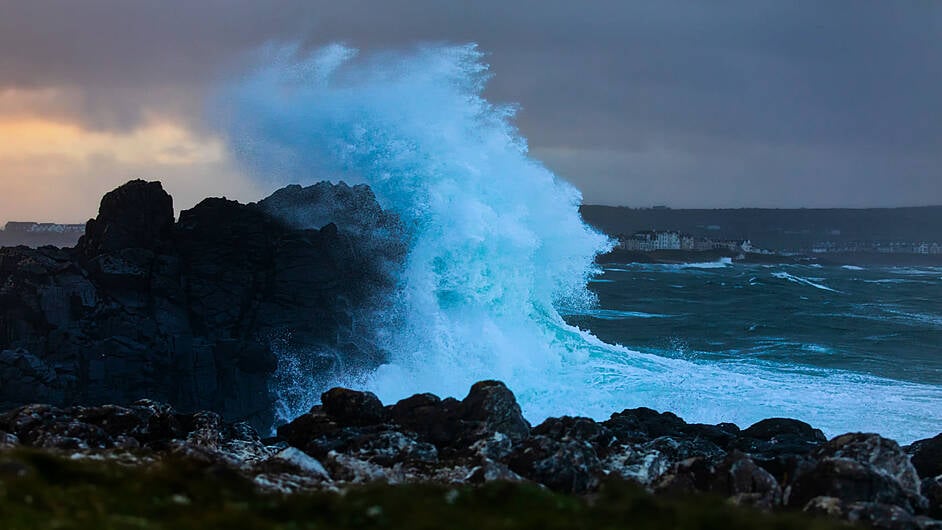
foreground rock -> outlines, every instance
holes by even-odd
[[[310,356],[301,363],[312,368],[310,375],[329,376],[335,362],[375,365],[382,356],[366,339],[368,332],[357,328],[358,317],[391,283],[393,267],[401,257],[395,219],[381,210],[368,187],[323,183],[308,188],[288,187],[258,204],[246,205],[224,199],[207,199],[174,220],[173,201],[157,182],[132,181],[104,196],[98,216],[88,222],[85,235],[74,249],[0,248],[0,409],[37,401],[56,405],[124,403],[147,397],[174,404],[179,410],[213,410],[229,420],[244,420],[263,430],[271,427],[273,407],[268,385],[278,379],[276,352]]]
[[[533,482],[562,493],[586,494],[613,480],[633,482],[657,494],[671,498],[703,494],[726,498],[729,503],[771,511],[802,511],[890,529],[942,528],[939,520],[942,476],[923,476],[896,442],[874,434],[850,433],[826,440],[820,431],[796,420],[770,419],[741,430],[735,425],[688,424],[675,415],[642,408],[622,411],[603,423],[580,417],[551,418],[531,428],[510,390],[498,381],[485,381],[475,384],[463,400],[420,394],[385,407],[372,393],[336,388],[322,395],[322,404],[278,429],[277,437],[262,440],[247,423],[227,423],[215,412],[181,414],[166,406],[146,399],[125,407],[115,406],[58,408],[46,405],[27,405],[0,415],[0,448],[36,447],[76,457],[107,458],[133,464],[178,457],[225,466],[247,478],[262,489],[286,492],[345,489],[351,485],[379,482],[391,484],[424,483],[472,485],[498,481]]]

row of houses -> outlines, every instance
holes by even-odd
[[[14,246],[23,245],[33,247],[49,245],[60,247],[73,247],[79,239],[84,234],[85,224],[67,224],[24,222],[8,222],[0,232],[0,246]]]
[[[708,238],[698,238],[691,235],[674,231],[662,231],[651,230],[636,232],[630,235],[619,234],[617,248],[633,251],[682,250],[698,251],[723,250],[734,252],[751,252],[756,251],[748,240],[716,240]]]
[[[26,234],[49,233],[56,233],[61,234],[72,233],[80,235],[84,234],[86,224],[68,224],[48,223],[26,222],[16,222],[12,221],[6,223],[3,231],[9,234]]]

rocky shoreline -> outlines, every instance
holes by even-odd
[[[942,435],[904,447],[877,434],[849,433],[827,440],[820,430],[796,419],[766,419],[744,429],[732,424],[690,424],[673,414],[643,408],[620,411],[602,422],[576,417],[551,418],[534,427],[524,418],[511,390],[497,380],[476,383],[463,400],[421,394],[384,406],[374,394],[335,387],[322,395],[322,404],[278,429],[276,436],[263,439],[249,424],[225,422],[216,412],[179,413],[169,406],[144,399],[128,406],[58,407],[28,404],[0,414],[0,457],[21,450],[38,450],[76,460],[106,460],[133,467],[171,460],[196,461],[230,470],[250,481],[260,491],[295,494],[313,491],[344,491],[362,484],[476,486],[499,482],[535,484],[560,493],[591,497],[607,481],[635,483],[658,497],[681,498],[702,495],[725,499],[727,503],[774,512],[804,512],[887,529],[942,529]]]
[[[386,354],[370,340],[369,312],[392,289],[405,252],[398,220],[380,208],[368,186],[322,183],[310,187],[290,186],[253,205],[209,198],[174,219],[173,201],[157,182],[132,181],[106,195],[77,247],[0,248],[0,412],[0,477],[0,510],[27,510],[22,528],[52,527],[45,510],[29,511],[36,496],[22,489],[34,474],[47,476],[30,487],[55,489],[59,495],[45,507],[51,510],[95,489],[91,477],[105,478],[104,497],[88,498],[104,517],[130,481],[150,480],[147,470],[199,468],[243,481],[252,495],[302,496],[327,492],[346,494],[361,486],[465,488],[489,498],[499,491],[534,502],[580,506],[587,511],[609,483],[629,485],[649,497],[630,496],[643,513],[667,517],[659,528],[673,528],[674,508],[661,499],[718,499],[757,513],[809,514],[890,529],[942,528],[942,435],[904,447],[875,434],[850,433],[827,440],[821,431],[795,419],[768,419],[751,426],[690,424],[671,413],[641,408],[617,412],[604,422],[574,417],[551,418],[534,427],[525,420],[511,390],[498,381],[477,382],[463,400],[420,394],[386,406],[373,394],[338,388],[323,393],[320,405],[280,426],[275,436],[266,439],[277,406],[290,401],[291,365],[304,366],[299,388],[305,395],[350,366],[366,372],[382,363]],[[113,467],[77,470],[76,491],[63,489],[55,477],[72,462],[103,463]],[[218,488],[223,478],[173,477],[174,488]],[[84,505],[60,519],[67,528]],[[81,528],[130,527],[122,522]],[[502,484],[519,485],[517,490],[487,489]],[[379,497],[402,498],[387,488]]]

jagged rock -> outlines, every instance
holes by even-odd
[[[842,517],[844,510],[844,504],[842,500],[835,497],[823,496],[819,496],[808,501],[802,509],[804,512],[832,517]]]
[[[220,415],[209,411],[202,411],[194,414],[182,416],[182,421],[187,432],[185,439],[170,444],[174,453],[214,462],[224,461],[234,466],[251,464],[263,461],[271,456],[272,450],[265,446],[254,429],[242,422],[232,423],[224,422]]]
[[[606,470],[622,478],[635,481],[645,486],[652,486],[659,480],[677,463],[693,457],[717,458],[726,455],[724,451],[708,440],[699,438],[687,439],[662,436],[645,443],[634,445],[623,445],[609,452],[603,459]]]
[[[661,436],[681,436],[683,428],[687,425],[681,418],[670,412],[659,413],[649,408],[638,408],[634,409],[627,409],[619,413],[612,414],[610,419],[602,424],[613,432],[620,442],[635,443],[645,442]]]
[[[389,470],[377,464],[338,452],[332,451],[327,454],[325,464],[331,476],[339,480],[351,483],[358,484],[377,482],[386,482],[394,484],[402,481],[402,473],[399,469]]]
[[[184,435],[183,429],[176,425],[178,420],[174,411],[165,405],[144,401],[129,407],[123,407],[112,405],[105,405],[98,407],[74,407],[67,410],[67,414],[73,417],[75,421],[95,426],[106,432],[115,446],[130,449],[159,440],[167,440]],[[167,423],[165,430],[160,428],[161,419]],[[158,419],[163,414],[170,416]]]
[[[549,418],[531,430],[533,435],[543,435],[558,441],[569,441],[574,440],[587,442],[592,445],[601,457],[617,446],[617,438],[607,427],[592,420],[589,418],[564,416],[559,418]]]
[[[942,519],[942,475],[924,479],[921,483],[921,492],[927,500],[928,507],[927,510],[928,515],[937,519]]]
[[[890,530],[925,530],[942,528],[942,522],[936,521],[920,516],[915,516],[898,506],[869,502],[860,502],[846,503],[839,498],[831,497],[816,497],[808,502],[803,509],[805,512],[837,518],[842,518],[853,523],[861,523],[874,528]]]
[[[256,431],[246,424],[224,422],[218,414],[205,411],[189,415],[178,414],[168,406],[150,401],[142,401],[127,407],[114,406],[58,408],[46,405],[30,405],[17,408],[0,416],[0,430],[7,431],[25,446],[49,449],[90,452],[114,450],[122,451],[129,450],[165,451],[214,463],[224,462],[234,466],[251,464],[268,458],[272,451],[263,444]]]
[[[921,477],[934,477],[942,475],[942,433],[932,438],[916,441],[906,448],[906,452],[911,455],[911,461],[916,470]]]
[[[696,439],[704,439],[714,444],[725,451],[733,448],[741,433],[739,427],[731,423],[722,423],[717,425],[699,424],[689,424],[683,427],[683,431],[684,436]]]
[[[676,462],[696,456],[700,456],[710,458],[717,458],[726,455],[724,451],[708,440],[695,438],[693,439],[674,438],[665,436],[654,439],[640,446],[643,451],[656,451],[667,458],[671,462]]]
[[[403,250],[385,250],[379,239],[365,236],[378,222],[359,214],[382,212],[369,190],[325,183],[316,186],[317,194],[301,187],[278,194],[281,199],[249,206],[223,199],[207,199],[174,220],[172,200],[157,182],[132,181],[105,195],[98,214],[75,249],[0,248],[0,353],[0,409],[38,401],[60,406],[97,403],[129,403],[144,398],[168,402],[181,411],[214,410],[228,420],[243,420],[262,430],[272,427],[274,398],[269,387],[293,376],[310,379],[303,386],[306,392],[353,363],[367,368],[379,364],[383,356],[358,324],[391,285]],[[312,227],[290,224],[285,219],[305,208],[321,209],[327,224]],[[393,215],[382,213],[383,225],[397,224]],[[329,206],[302,202],[329,197]],[[344,231],[330,223],[330,215],[344,223]],[[308,366],[309,373],[292,372],[291,366]],[[363,208],[363,212],[347,212],[344,208]]]
[[[741,436],[751,438],[762,440],[770,440],[788,437],[796,437],[809,443],[822,443],[828,440],[820,429],[816,429],[804,422],[797,420],[785,418],[768,418],[760,421],[741,431]]]
[[[775,478],[746,455],[739,452],[734,452],[721,459],[699,456],[686,459],[678,463],[656,485],[655,490],[664,493],[678,494],[696,492],[705,492],[727,497],[735,504],[748,505],[770,510],[781,503],[782,490]]]
[[[405,434],[394,431],[387,431],[363,438],[357,441],[354,451],[359,458],[388,467],[400,463],[417,463],[434,464],[438,462],[438,451],[434,445],[417,440]]]
[[[511,455],[514,447],[513,442],[508,436],[500,432],[496,432],[487,438],[481,438],[471,445],[470,450],[483,461],[500,461],[505,459]]]
[[[357,234],[366,233],[376,236],[377,231],[397,229],[399,222],[396,217],[380,208],[370,187],[364,184],[349,186],[343,182],[332,184],[325,181],[306,187],[298,185],[290,185],[278,190],[258,203],[260,209],[297,229],[320,228],[333,222],[343,231]]]
[[[630,445],[624,444],[608,452],[602,461],[603,472],[610,476],[635,482],[644,486],[650,486],[670,469],[671,463],[667,457],[656,450],[646,450],[636,449]]]
[[[380,400],[372,392],[362,392],[341,388],[334,388],[322,394],[321,399],[324,413],[342,425],[370,425],[383,422],[386,418],[385,411]]]
[[[366,185],[347,186],[343,181],[336,184],[322,182],[306,187],[294,185],[280,189],[257,204],[261,210],[295,229],[323,229],[333,225],[341,235],[351,239],[360,251],[347,256],[357,268],[365,269],[370,277],[393,279],[387,272],[397,267],[407,252],[403,228],[398,218],[380,207],[370,187]]]
[[[556,491],[574,493],[584,493],[595,489],[598,485],[602,470],[601,462],[589,443],[575,440],[561,442],[545,436],[533,436],[522,442],[509,458],[509,466],[511,470],[522,476],[540,483]]]
[[[103,429],[96,425],[83,422],[77,419],[69,411],[48,405],[30,405],[8,412],[0,417],[0,427],[12,433],[24,444],[32,447],[52,449],[103,449],[115,447],[114,439]]]
[[[506,465],[500,462],[497,462],[487,459],[482,464],[471,469],[461,481],[473,484],[482,484],[488,482],[498,481],[509,482],[524,482],[526,479],[514,472]]]
[[[742,431],[737,441],[732,444],[737,449],[755,455],[762,460],[774,460],[780,457],[790,457],[807,454],[827,440],[822,431],[814,428],[802,421],[783,418],[772,418],[762,420]]]
[[[924,517],[914,516],[902,508],[896,505],[867,502],[857,502],[844,505],[842,517],[853,523],[861,523],[882,529],[893,530],[919,530],[938,529],[942,528],[942,523],[930,520]]]
[[[810,468],[802,472],[787,486],[784,497],[786,506],[803,507],[814,497],[827,496],[839,498],[846,503],[867,502],[900,506],[910,513],[914,513],[919,507],[921,497],[916,498],[909,492],[905,491],[898,481],[889,475],[879,471],[872,466],[861,463],[851,458],[833,457],[826,457],[819,460]]]
[[[288,447],[278,452],[262,463],[255,469],[259,470],[263,470],[269,474],[276,473],[289,473],[297,476],[301,476],[318,481],[326,482],[331,481],[331,477],[321,462],[296,448],[292,447]]]
[[[424,439],[440,446],[453,445],[460,436],[462,431],[461,418],[462,414],[461,403],[453,398],[447,398],[443,400],[432,394],[425,393],[415,395],[400,401],[389,408],[389,415],[395,423],[417,434]]]
[[[814,453],[815,457],[825,457],[848,458],[871,466],[878,471],[885,474],[899,483],[903,490],[917,497],[921,494],[919,477],[909,457],[895,441],[880,436],[876,434],[854,433],[848,433],[834,438],[819,448]]]
[[[349,455],[363,461],[383,467],[391,467],[400,463],[419,463],[434,464],[438,462],[438,450],[434,445],[416,439],[408,434],[389,429],[387,426],[368,426],[366,427],[347,427],[307,440],[301,449],[317,458],[326,459],[330,453]]]
[[[727,444],[727,449],[734,449],[749,454],[753,460],[769,472],[781,483],[787,483],[803,469],[813,465],[813,459],[809,456],[811,452],[825,442],[826,438],[823,433],[804,422],[785,418],[771,418],[760,421],[738,433],[738,436]]]
[[[2,431],[0,431],[0,449],[8,449],[19,445],[19,440],[17,436],[13,434]]]
[[[136,438],[143,444],[160,446],[164,441],[185,437],[186,430],[178,414],[170,405],[143,398],[132,404],[130,408],[140,414],[142,421],[126,434]],[[114,420],[110,420],[109,425],[115,425]]]
[[[501,381],[483,381],[474,384],[471,388],[469,394],[462,402],[463,419],[480,422],[487,433],[499,432],[507,435],[510,439],[515,441],[527,438],[530,433],[530,424],[524,417],[514,395]]]
[[[159,182],[146,182],[142,180],[134,180],[106,194],[102,199],[98,217],[87,222],[85,234],[80,240],[77,247],[88,260],[98,255],[131,248],[155,250],[163,244],[169,237],[173,227],[174,215],[172,198],[163,189]]]
[[[322,407],[316,406],[310,412],[299,417],[288,423],[278,427],[277,432],[280,439],[297,448],[305,448],[315,438],[340,431],[343,427],[322,412]]]

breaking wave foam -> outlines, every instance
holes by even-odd
[[[362,56],[354,49],[333,45],[306,55],[291,47],[267,49],[256,71],[222,90],[217,115],[235,153],[248,169],[276,185],[329,178],[370,183],[382,205],[400,215],[408,232],[409,251],[396,295],[388,302],[388,310],[376,318],[377,339],[391,353],[388,363],[369,373],[338,382],[372,390],[387,402],[420,391],[461,397],[475,380],[501,378],[515,391],[529,420],[536,422],[549,415],[574,414],[599,418],[626,407],[643,406],[676,412],[690,421],[749,423],[768,416],[796,416],[832,433],[854,429],[875,430],[907,440],[929,433],[926,426],[942,423],[939,389],[856,375],[794,368],[670,359],[606,343],[564,321],[559,310],[575,312],[591,310],[594,299],[585,286],[595,273],[594,255],[609,248],[608,239],[584,225],[579,215],[580,192],[528,156],[526,142],[511,124],[515,107],[490,104],[481,94],[490,73],[475,45],[422,47],[403,53],[387,52]],[[785,279],[831,290],[789,275]]]
[[[818,289],[835,293],[839,293],[839,291],[816,282],[810,279],[790,274],[790,273],[782,271],[772,272],[773,277],[808,286]]]

